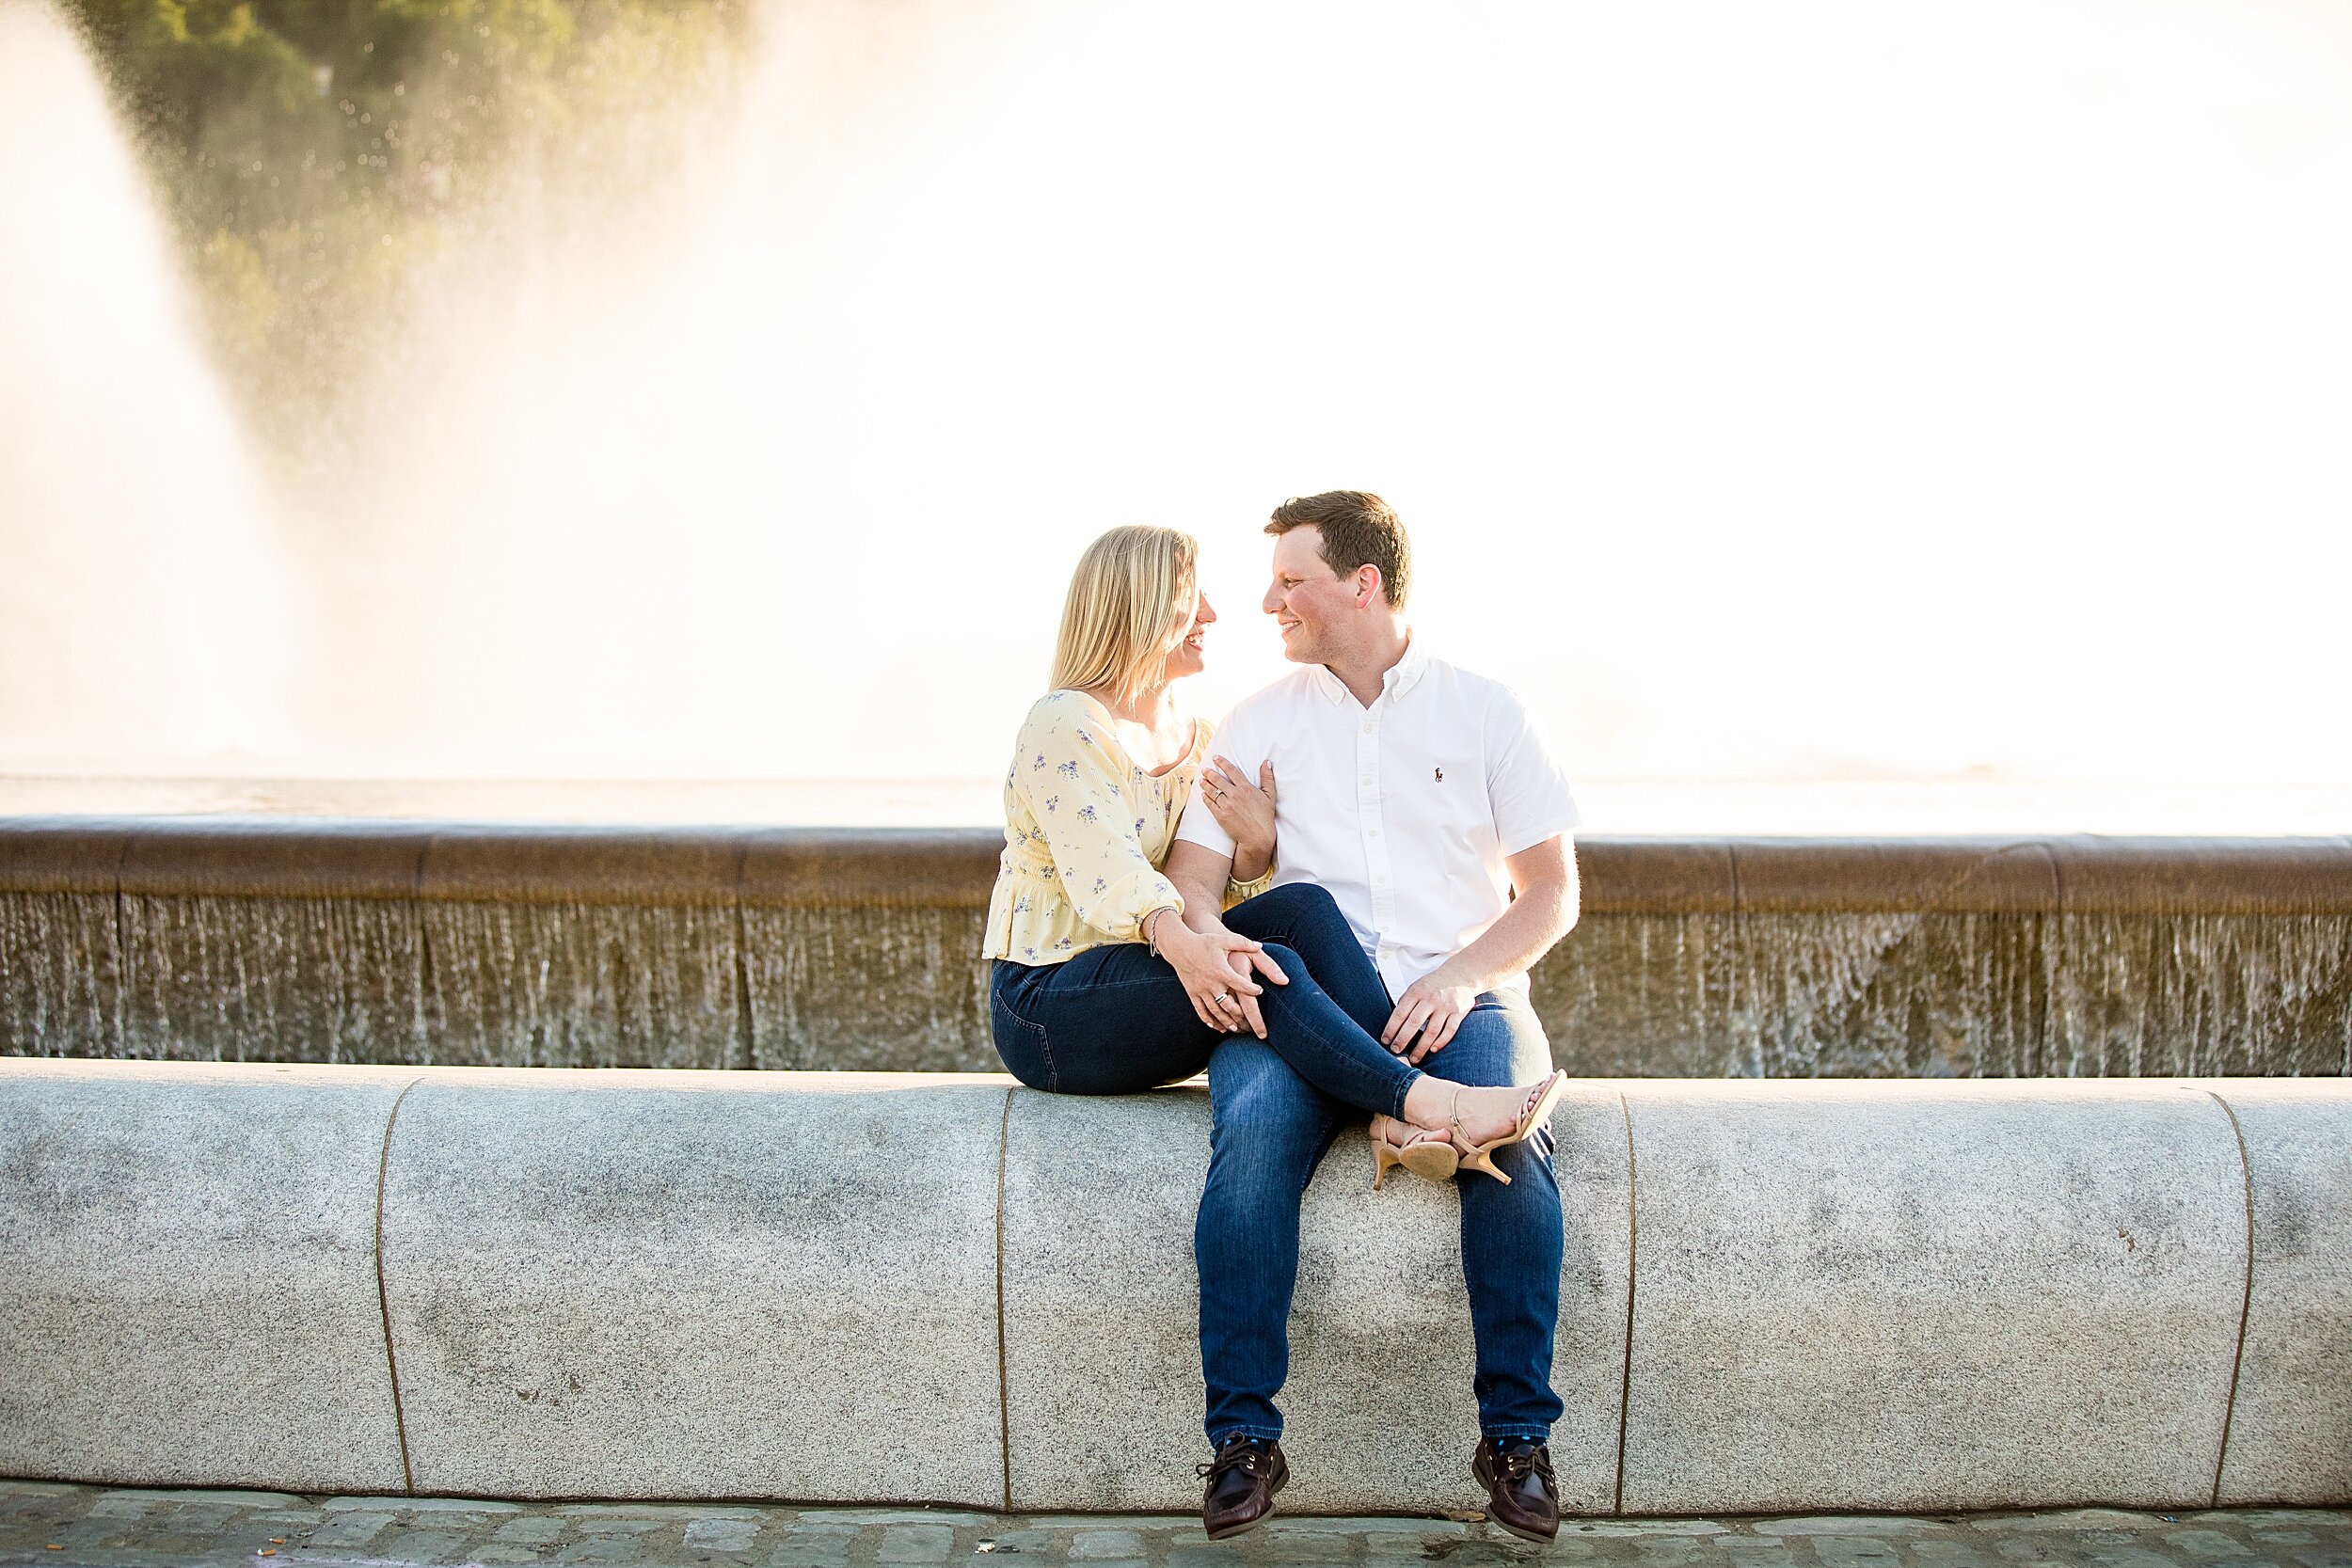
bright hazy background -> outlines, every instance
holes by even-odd
[[[758,62],[670,186],[592,232],[444,258],[445,301],[410,321],[331,489],[285,483],[208,371],[179,261],[143,204],[136,157],[70,34],[24,0],[0,7],[0,756],[21,803],[131,799],[55,782],[140,777],[697,781],[612,796],[616,811],[976,819],[1046,663],[1067,570],[1086,539],[1116,522],[1168,522],[1199,535],[1218,625],[1196,700],[1212,713],[1283,669],[1261,594],[1266,511],[1285,496],[1346,485],[1381,491],[1414,533],[1417,626],[1432,650],[1512,681],[1549,722],[1599,830],[2342,832],[2352,819],[2344,602],[2352,546],[2352,9],[2326,0],[1712,5],[772,3],[757,15]],[[172,460],[124,464],[108,437],[129,403],[178,445]],[[894,780],[889,797],[821,781]]]

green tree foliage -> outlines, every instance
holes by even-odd
[[[717,0],[61,0],[86,35],[135,126],[203,293],[224,360],[258,403],[285,403],[284,389],[331,384],[375,325],[393,320],[417,261],[438,252],[503,189],[585,188],[577,171],[593,168],[597,193],[608,198],[660,180],[676,148],[662,113],[723,83],[741,40],[743,8]]]

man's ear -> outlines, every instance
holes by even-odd
[[[1356,576],[1356,600],[1359,609],[1368,609],[1381,593],[1382,581],[1380,570],[1376,565],[1367,563],[1359,567]]]

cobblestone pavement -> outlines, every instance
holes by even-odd
[[[689,1504],[530,1504],[415,1497],[310,1497],[254,1492],[136,1490],[0,1481],[0,1565],[37,1563],[48,1568],[276,1568],[286,1563],[362,1568],[476,1564],[739,1565],[743,1568],[818,1568],[1008,1562],[1072,1568],[1245,1568],[1251,1564],[1488,1564],[1542,1560],[1601,1561],[1641,1568],[2003,1568],[2011,1564],[2081,1564],[2105,1568],[2352,1568],[2352,1511],[2258,1510],[2168,1514],[2104,1510],[1934,1517],[1864,1516],[1570,1521],[1549,1548],[1518,1541],[1482,1522],[1430,1519],[1280,1517],[1241,1539],[1210,1544],[1188,1516],[1013,1515],[914,1508],[811,1509]]]

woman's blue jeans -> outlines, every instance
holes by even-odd
[[[1201,1022],[1173,968],[1140,943],[1119,943],[1090,948],[1057,965],[1029,966],[997,959],[991,980],[993,1038],[1009,1070],[1030,1087],[1063,1094],[1136,1093],[1200,1073],[1225,1036]],[[1400,1115],[1406,1091],[1422,1073],[1380,1045],[1376,1037],[1392,1007],[1384,984],[1327,892],[1314,884],[1288,884],[1237,905],[1223,916],[1228,928],[1261,943],[1290,981],[1279,987],[1258,976],[1269,1046],[1310,1082],[1360,1111]]]
[[[1269,1039],[1216,1034],[1200,1023],[1171,968],[1136,943],[1091,949],[1060,965],[1029,967],[998,960],[992,982],[992,1022],[1000,1057],[1029,1086],[1064,1093],[1129,1094],[1208,1069],[1213,1105],[1212,1157],[1195,1228],[1208,1436],[1215,1445],[1236,1433],[1279,1439],[1283,1424],[1275,1400],[1288,1373],[1287,1322],[1298,1268],[1299,1206],[1310,1178],[1341,1130],[1367,1110],[1400,1116],[1406,1092],[1421,1074],[1377,1043],[1392,1006],[1384,984],[1324,889],[1290,883],[1227,911],[1227,926],[1269,946],[1292,985],[1263,988]],[[1495,1156],[1513,1180],[1508,1187],[1476,1172],[1459,1176],[1462,1251],[1475,1347],[1474,1390],[1484,1436],[1546,1439],[1563,1406],[1549,1386],[1563,1247],[1562,1210],[1547,1131]],[[1423,1059],[1430,1075],[1473,1085],[1534,1083],[1550,1069],[1549,1044],[1523,995],[1486,992],[1444,1050]]]

